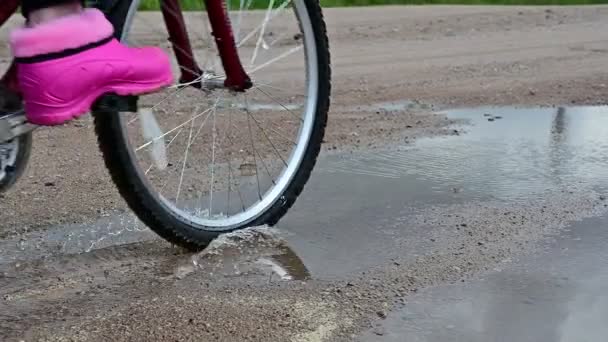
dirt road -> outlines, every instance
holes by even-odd
[[[411,100],[427,104],[452,107],[486,104],[594,104],[605,103],[608,90],[608,77],[604,71],[608,65],[608,43],[603,34],[608,7],[526,8],[417,6],[413,7],[387,7],[356,9],[330,9],[326,11],[333,59],[333,103],[325,149],[366,149],[393,143],[410,142],[421,136],[456,133],[445,129],[446,119],[423,108],[398,109],[399,116],[382,109],[382,103],[394,101]],[[82,222],[116,210],[125,210],[125,206],[109,180],[97,149],[91,119],[85,119],[67,127],[37,131],[32,166],[19,186],[2,201],[3,220],[0,224],[0,236],[51,224]],[[159,23],[155,14],[149,14],[145,24]],[[74,164],[87,165],[86,169],[74,168]],[[34,205],[22,205],[33,201]]]
[[[107,176],[97,150],[90,119],[84,119],[64,127],[37,131],[31,166],[19,186],[0,198],[0,261],[0,340],[157,340],[348,341],[420,288],[438,283],[463,280],[517,254],[534,251],[534,243],[575,221],[605,213],[604,197],[584,186],[571,188],[550,183],[540,197],[504,197],[511,182],[479,196],[460,195],[465,180],[442,181],[451,174],[423,174],[428,183],[410,177],[411,169],[398,173],[364,170],[345,178],[341,158],[399,145],[420,149],[419,138],[442,135],[456,137],[469,127],[449,127],[458,117],[449,119],[437,109],[483,105],[541,105],[604,104],[608,94],[608,7],[417,7],[326,9],[334,73],[332,107],[325,148],[329,150],[309,188],[281,226],[283,233],[263,230],[231,241],[228,237],[201,255],[189,255],[139,231]],[[437,147],[437,159],[410,159],[406,165],[445,165],[446,170],[458,170],[464,159],[471,165],[496,165],[484,158],[469,159],[470,145],[451,151],[451,143]],[[440,151],[462,152],[462,160],[450,159]],[[480,179],[489,172],[485,169],[473,174]],[[372,172],[383,178],[364,179]]]

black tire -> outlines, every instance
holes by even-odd
[[[31,151],[32,141],[32,134],[28,133],[17,138],[18,144],[18,150],[16,158],[15,164],[8,167],[5,171],[5,176],[0,179],[0,193],[5,192],[13,186],[19,179],[27,168],[28,163]]]
[[[294,203],[308,181],[319,154],[324,135],[330,102],[330,58],[326,28],[318,0],[304,0],[311,23],[316,45],[319,82],[317,106],[310,141],[305,150],[304,157],[292,181],[285,189],[277,201],[267,210],[252,221],[223,231],[206,229],[175,215],[150,189],[138,166],[132,164],[132,158],[128,140],[122,132],[121,120],[118,112],[94,112],[95,127],[99,145],[107,167],[120,193],[128,205],[145,224],[164,239],[179,246],[194,250],[202,249],[220,234],[253,226],[276,224]]]
[[[14,164],[7,167],[3,170],[5,174],[0,180],[0,193],[5,192],[13,186],[17,182],[24,172],[27,167],[31,151],[32,141],[32,133],[28,133],[13,139],[17,140],[18,150]],[[11,113],[23,110],[23,103],[21,97],[17,95],[4,86],[0,84],[0,116],[6,113]]]

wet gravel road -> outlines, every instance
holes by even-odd
[[[387,39],[404,39],[421,49],[459,45],[462,41],[492,40],[498,49],[489,55],[428,58],[439,68],[455,68],[427,82],[420,79],[389,89],[361,81],[361,91],[352,88],[352,77],[370,80],[371,54],[338,58],[336,103],[329,143],[337,146],[324,152],[312,178],[298,202],[276,228],[260,227],[220,238],[200,254],[187,253],[156,238],[128,212],[116,212],[108,196],[101,205],[105,210],[84,220],[31,220],[41,200],[65,200],[40,194],[29,209],[3,204],[2,212],[33,214],[5,216],[0,247],[0,341],[437,341],[499,341],[506,336],[537,341],[600,341],[605,332],[593,318],[604,317],[604,230],[608,209],[608,109],[604,107],[532,107],[537,104],[602,103],[606,96],[601,50],[607,46],[597,28],[606,24],[606,7],[590,9],[501,8],[414,8],[400,17],[389,9],[369,9],[370,18],[385,13],[384,25],[375,25],[361,14],[352,14],[353,29],[334,26],[332,34],[347,44],[365,36],[374,44],[390,29]],[[404,17],[418,18],[409,25],[430,21],[438,24],[413,36],[391,28]],[[414,139],[382,140],[376,127],[364,126],[363,120],[380,116],[384,126]],[[514,53],[518,44],[508,36],[518,30],[530,33],[519,42],[543,47]],[[396,62],[416,80],[429,65],[415,73],[415,60]],[[64,128],[55,145],[85,130],[87,126]],[[28,176],[13,195],[40,190]],[[29,176],[44,171],[46,155],[40,151]],[[359,139],[374,141],[374,146],[357,146],[350,133],[360,129]],[[542,39],[563,32],[565,48]],[[411,94],[434,107],[401,101]],[[524,107],[478,107],[482,104],[519,103]],[[78,185],[57,184],[77,193]],[[578,60],[586,60],[575,70],[567,69]],[[488,31],[474,33],[470,27],[485,27]],[[51,140],[49,131],[43,131],[41,141]],[[438,29],[451,22],[451,33]],[[346,20],[331,12],[336,23]],[[528,65],[527,73],[514,64]]]
[[[405,333],[398,317],[417,300],[409,327],[422,326],[435,331],[434,325],[445,326],[440,317],[433,320],[418,318],[417,310],[439,310],[435,302],[418,298],[430,286],[457,283],[466,303],[466,293],[475,293],[477,281],[467,282],[481,274],[513,268],[532,273],[521,261],[534,260],[537,270],[549,265],[557,271],[561,263],[550,257],[535,259],[548,248],[559,252],[564,241],[577,241],[567,236],[591,218],[595,228],[602,226],[608,206],[604,193],[608,183],[606,125],[608,111],[601,107],[531,109],[489,108],[450,111],[446,115],[465,124],[466,134],[441,138],[426,138],[411,146],[381,152],[325,155],[301,201],[275,229],[262,227],[223,237],[201,253],[192,255],[163,243],[128,217],[109,217],[95,225],[57,227],[2,241],[0,288],[2,292],[1,329],[4,340],[182,340],[335,341],[384,336],[400,339]],[[529,291],[519,286],[518,273],[509,273],[511,282],[496,281],[508,291]],[[513,315],[516,306],[504,306],[504,315]],[[536,315],[539,325],[550,316]],[[550,304],[537,310],[550,310]]]
[[[374,329],[366,332],[357,340],[371,342],[412,341],[418,342],[445,341],[502,341],[506,340],[529,341],[603,341],[608,331],[605,324],[608,311],[606,257],[606,218],[595,218],[576,223],[554,241],[543,245],[543,251],[531,256],[516,257],[514,262],[503,263],[494,269],[464,283],[432,287],[410,297],[407,304],[390,315]]]

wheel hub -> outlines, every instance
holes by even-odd
[[[199,89],[205,92],[210,92],[215,90],[226,89],[231,89],[225,85],[226,77],[217,75],[214,71],[210,70],[205,70],[201,75],[190,81],[184,80],[186,79],[181,79],[178,87],[189,86]]]

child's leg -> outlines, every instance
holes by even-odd
[[[25,0],[23,8],[29,24],[11,32],[11,47],[17,63],[19,84],[24,99],[27,118],[30,122],[42,125],[53,125],[60,124],[88,112],[97,98],[106,93],[116,93],[120,95],[137,95],[155,91],[172,83],[172,75],[169,60],[162,50],[155,48],[130,48],[123,45],[113,38],[113,27],[98,9],[82,9],[80,2],[72,0]]]

